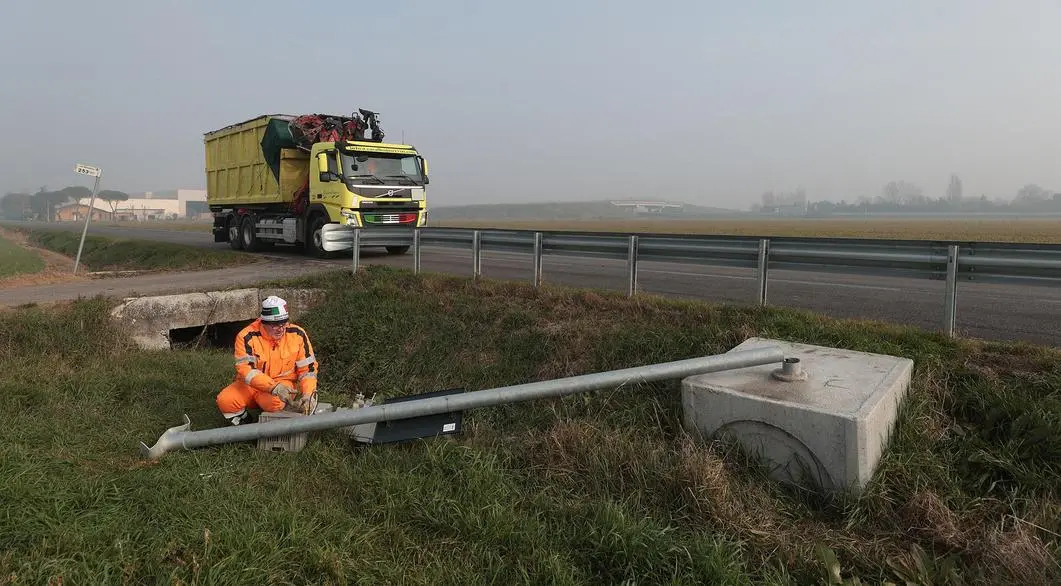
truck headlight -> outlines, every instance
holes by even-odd
[[[425,198],[425,190],[421,189],[412,189],[411,192],[411,199],[414,201],[423,201]]]

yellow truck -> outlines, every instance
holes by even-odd
[[[408,249],[410,229],[427,223],[426,187],[429,182],[426,161],[412,145],[385,143],[375,112],[360,110],[361,115],[264,115],[204,134],[208,205],[214,217],[214,242],[229,242],[232,249],[256,251],[277,243],[301,246],[307,254],[324,258],[332,252],[352,249],[354,228],[374,233],[373,245],[384,245],[391,254],[404,254]]]

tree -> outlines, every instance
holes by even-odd
[[[9,220],[25,220],[31,210],[31,195],[24,193],[6,193],[0,200],[0,215]]]
[[[959,177],[953,174],[952,173],[947,190],[946,199],[951,202],[959,202],[962,198],[962,183]]]
[[[116,215],[116,209],[119,202],[129,200],[129,195],[123,192],[112,190],[102,190],[96,196],[103,201],[107,201],[110,206],[112,213],[112,220]]]
[[[54,217],[54,209],[59,206],[71,200],[77,201],[83,198],[90,197],[92,192],[88,188],[81,186],[70,186],[57,191],[47,191],[46,187],[41,187],[40,190],[31,197],[31,204],[33,211],[44,217],[46,221],[52,221]]]
[[[1039,186],[1034,184],[1027,184],[1019,190],[1014,199],[1014,203],[1030,203],[1043,201],[1049,198],[1050,194],[1046,190]]]
[[[923,192],[921,188],[915,184],[904,181],[891,181],[882,188],[882,199],[884,203],[895,204],[901,205],[923,197]]]

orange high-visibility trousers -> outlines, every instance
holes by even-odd
[[[236,413],[241,411],[245,408],[259,408],[267,412],[275,412],[282,411],[285,406],[284,401],[269,393],[259,391],[241,381],[234,381],[222,390],[216,397],[216,403],[221,413]]]

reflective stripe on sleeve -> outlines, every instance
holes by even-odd
[[[244,363],[249,363],[253,364],[256,363],[256,357],[252,355],[248,355],[235,360],[235,364],[238,365]]]
[[[245,384],[250,385],[254,377],[263,374],[263,372],[256,369],[252,369],[247,375],[244,380]]]
[[[304,367],[309,365],[315,362],[315,358],[312,354],[304,359],[295,362],[296,367]]]

